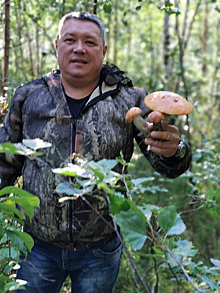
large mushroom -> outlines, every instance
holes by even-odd
[[[158,91],[150,94],[145,97],[144,101],[148,108],[149,108],[154,112],[151,112],[148,116],[149,122],[153,122],[155,131],[156,130],[163,130],[161,123],[161,120],[163,120],[165,124],[169,124],[169,115],[186,115],[192,112],[193,108],[193,107],[186,99],[175,93],[167,91]]]
[[[169,115],[187,115],[193,110],[193,106],[185,99],[179,95],[175,93],[167,91],[158,91],[150,94],[145,97],[144,101],[147,107],[153,111],[148,115],[149,122],[153,122],[154,130],[163,130],[161,123],[161,120],[168,124],[169,122]],[[146,125],[146,121],[139,115],[141,113],[141,109],[137,107],[132,107],[127,113],[125,118],[127,122],[133,121],[134,124],[145,137],[149,136],[150,132]]]

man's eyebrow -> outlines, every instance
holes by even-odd
[[[70,36],[75,36],[76,34],[75,33],[67,32],[62,35],[61,36],[61,37]]]
[[[77,36],[77,33],[71,32],[65,32],[62,36],[61,34],[62,39],[63,37],[72,36]],[[91,34],[86,35],[85,33],[85,37],[87,38],[90,38],[96,40],[97,40],[97,38],[96,34],[91,35]]]

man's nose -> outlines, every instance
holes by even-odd
[[[75,42],[74,45],[73,49],[74,53],[85,53],[85,48],[84,43],[80,40],[79,40]]]

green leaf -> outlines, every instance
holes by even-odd
[[[220,13],[220,5],[219,7],[217,6],[216,5],[215,10]]]
[[[206,276],[202,276],[202,280],[213,290],[217,290],[217,292],[220,292],[220,286],[217,285],[219,284],[214,284],[210,278]]]
[[[165,6],[168,7],[170,7],[174,5],[172,3],[168,1],[169,2],[165,2]]]
[[[213,259],[211,258],[210,260],[214,265],[220,269],[220,260]]]
[[[19,256],[18,254],[13,247],[10,247],[10,249],[8,248],[1,248],[0,251],[0,260],[2,264],[2,261],[7,259],[14,260],[19,260]]]
[[[186,227],[180,216],[177,213],[175,219],[174,224],[167,233],[167,235],[179,235],[185,231]]]
[[[110,2],[106,2],[108,3],[104,3],[103,8],[104,12],[109,13],[110,14],[112,10],[112,7]]]
[[[178,254],[185,257],[191,256],[195,256],[197,252],[197,251],[193,246],[192,242],[191,242],[187,240],[178,240],[180,241],[175,241],[174,244],[178,247],[172,250],[175,254]]]
[[[142,217],[131,210],[130,210],[126,212],[122,211],[118,214],[114,216],[114,218],[116,222],[120,227],[120,229],[125,240],[130,246],[133,250],[141,249],[143,246],[147,237],[146,236],[146,224]]]
[[[136,214],[141,218],[144,223],[146,219],[140,207],[139,207],[132,201],[123,197],[124,196],[110,195],[109,194],[110,206],[110,210],[113,214],[117,214],[123,211],[127,212],[126,211],[130,210]]]
[[[182,233],[186,228],[186,227],[179,215],[176,212],[176,210],[174,206],[170,206],[162,209],[159,213],[158,218],[158,222],[163,231],[168,235],[178,235]]]
[[[5,232],[5,228],[4,230],[0,225],[0,242]]]
[[[34,150],[35,152],[38,149],[47,148],[52,146],[52,144],[48,142],[46,142],[38,138],[34,139],[23,139],[22,142],[25,146],[29,148]]]
[[[148,204],[144,204],[142,208],[141,209],[145,216],[148,222],[149,222],[152,215],[152,211],[155,210],[160,210],[158,209],[160,208],[155,205]]]
[[[220,188],[215,189],[217,190],[209,189],[206,197],[209,199],[217,201],[215,202],[219,204],[220,204]]]
[[[154,179],[154,177],[145,177],[147,178],[143,178],[131,179],[131,183],[136,186],[137,186],[146,182],[152,182]]]
[[[25,215],[19,210],[15,207],[15,204],[10,200],[5,201],[7,202],[1,203],[0,204],[0,212],[6,214],[10,215],[14,215],[14,214],[18,216],[19,218],[19,219],[23,220],[25,219]]]
[[[173,225],[174,225],[176,217],[176,210],[174,206],[170,206],[163,208],[159,213],[158,218],[158,222],[163,231],[166,233],[170,230]]]
[[[106,177],[105,176],[102,172],[99,172],[101,171],[97,169],[92,167],[93,166],[88,166],[88,167],[95,175],[95,176],[99,178],[99,180],[103,181],[102,180]]]
[[[21,251],[25,251],[26,247],[27,247],[30,252],[34,244],[34,240],[33,239],[30,235],[25,232],[18,231],[14,230],[13,231],[9,230],[6,230],[6,232],[13,245],[15,248],[16,249]]]
[[[122,197],[117,196],[113,195],[109,197],[110,201],[110,210],[113,214],[117,214],[121,212],[122,211],[127,211],[131,208],[130,207],[129,201]]]
[[[118,161],[117,160],[113,160],[103,159],[101,160],[96,162],[92,161],[87,164],[87,167],[90,169],[99,171],[100,173],[105,175],[104,178],[118,163]],[[101,180],[103,180],[102,178]]]
[[[62,174],[60,175],[65,175],[73,177],[75,177],[90,178],[91,176],[91,172],[88,170],[87,170],[81,166],[74,164],[69,164],[68,167],[53,169],[51,170],[55,173]]]
[[[73,195],[82,193],[83,192],[79,189],[75,188],[68,182],[63,182],[61,183],[56,187],[55,192],[60,193],[58,194],[63,194],[63,193],[67,195]]]
[[[17,143],[15,144],[7,142],[8,143],[1,143],[0,146],[0,153],[7,153],[16,155],[20,155],[29,156],[29,155],[40,156],[43,154],[39,152],[36,152],[33,150],[26,147],[26,146],[21,143]]]
[[[4,199],[5,203],[10,203],[10,201],[14,202],[21,206],[25,211],[29,218],[32,219],[34,214],[34,208],[39,206],[40,201],[38,197],[20,188],[13,186],[9,186],[0,190],[0,196],[10,194],[14,194],[19,196],[11,196]],[[18,211],[13,210],[13,213],[17,214],[15,215],[20,215],[20,213],[17,208],[16,210]],[[24,217],[18,216],[22,219],[24,219]],[[1,211],[1,207],[0,209]]]
[[[7,187],[6,187],[0,190],[0,196],[9,194],[11,193],[22,196],[23,197],[28,197],[32,198],[36,200],[36,202],[39,202],[39,200],[37,196],[33,195],[30,193],[20,188],[13,186],[9,186]]]
[[[19,282],[13,281],[11,282],[10,282],[6,284],[5,285],[5,289],[6,291],[4,292],[11,291],[12,291],[20,289],[26,290],[25,289],[24,285],[23,287]],[[25,283],[26,285],[26,281],[24,281]]]

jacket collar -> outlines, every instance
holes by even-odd
[[[119,91],[122,85],[126,85],[130,87],[132,86],[132,81],[126,76],[124,72],[120,70],[117,66],[105,64],[103,67],[100,74],[100,79],[99,84],[92,93],[85,107],[90,106],[98,101],[103,99]],[[54,98],[62,99],[65,99],[65,94],[62,87],[60,70],[57,69],[45,75],[43,78],[49,89],[49,90]]]

